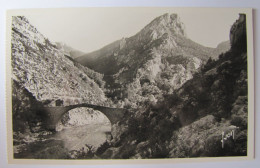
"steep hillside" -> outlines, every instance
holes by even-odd
[[[228,52],[221,54],[217,60],[210,59],[200,70],[194,74],[194,78],[190,80],[172,94],[164,95],[164,98],[156,103],[152,101],[148,102],[145,107],[140,108],[122,123],[112,129],[112,134],[114,138],[108,149],[99,156],[103,158],[169,158],[227,156],[243,156],[247,155],[247,124],[248,108],[247,91],[248,87],[247,82],[247,52],[246,29],[246,16],[241,13],[239,18],[232,27],[230,33],[231,48]]]
[[[85,102],[93,104],[102,104],[107,100],[101,88],[102,82],[98,85],[95,81],[98,81],[95,76],[101,80],[103,76],[76,63],[71,59],[67,57],[63,50],[59,50],[56,45],[51,42],[39,32],[38,32],[36,28],[31,25],[25,17],[19,16],[17,17],[13,17],[12,28],[12,72],[13,74],[12,79],[18,82],[26,88],[31,93],[35,96],[37,100],[49,105],[65,105],[74,104],[82,102]]]
[[[162,94],[171,92],[174,90],[182,86],[185,82],[193,77],[193,75],[200,67],[204,63],[211,57],[219,53],[215,49],[202,46],[192,41],[186,36],[184,24],[180,20],[177,14],[166,14],[156,18],[139,32],[134,36],[116,41],[95,52],[76,58],[78,62],[92,69],[105,75],[106,87],[108,90],[107,95],[115,100],[126,100],[132,107],[136,107],[138,103],[140,103],[152,98],[156,101],[161,98]]]

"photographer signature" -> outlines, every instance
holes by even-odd
[[[235,129],[239,128],[235,126],[230,126],[229,129],[229,131],[222,131],[222,137],[221,141],[222,145],[222,148],[224,148],[225,142],[226,141],[229,139],[231,139],[235,140]]]

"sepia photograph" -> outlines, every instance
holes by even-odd
[[[253,159],[254,149],[254,78],[252,24],[252,9],[238,8],[189,8],[123,7],[111,8],[100,8],[28,9],[20,10],[8,10],[7,15],[7,89],[7,117],[9,161],[13,162],[21,160],[99,160],[124,160],[128,161],[145,160],[177,160],[181,158],[221,158]]]

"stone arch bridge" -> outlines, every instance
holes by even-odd
[[[100,111],[102,113],[110,120],[111,124],[115,124],[119,121],[121,121],[121,120],[128,111],[127,109],[119,108],[114,108],[102,106],[95,105],[84,103],[83,104],[79,104],[66,106],[46,107],[41,108],[41,110],[44,116],[45,116],[45,120],[46,128],[51,129],[53,129],[52,130],[56,128],[56,125],[65,113],[66,113],[70,110],[75,109],[73,108],[85,107]]]

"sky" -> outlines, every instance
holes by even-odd
[[[180,8],[73,8],[75,9],[68,8],[66,9],[51,9],[47,10],[42,9],[26,11],[24,15],[28,18],[29,22],[33,25],[45,36],[53,42],[63,42],[72,47],[87,53],[97,50],[112,42],[123,38],[124,37],[130,37],[134,35],[153,20],[157,17],[166,13],[177,13],[184,24],[186,28],[186,34],[191,40],[208,47],[216,47],[221,42],[228,40],[231,26],[239,16],[237,10],[210,8],[190,8],[186,9]]]

